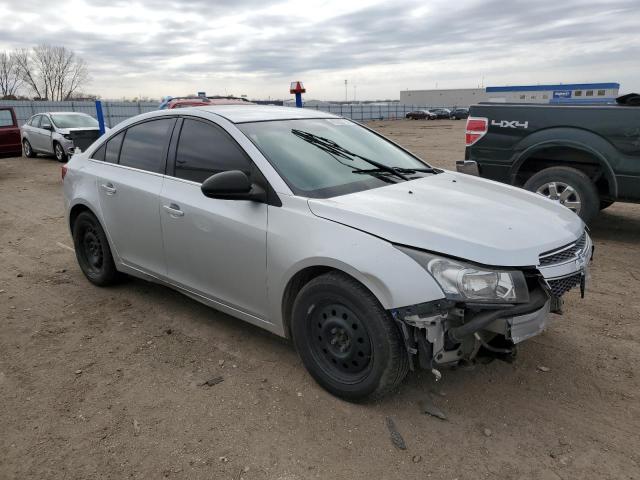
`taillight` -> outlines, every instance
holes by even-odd
[[[468,117],[467,119],[465,137],[465,142],[467,147],[472,145],[479,141],[487,132],[488,128],[488,119],[481,117]]]
[[[66,164],[61,166],[61,178],[63,182],[67,172],[67,166]]]

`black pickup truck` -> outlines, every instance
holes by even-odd
[[[466,160],[457,162],[457,170],[521,187],[548,197],[567,206],[588,222],[601,210],[618,201],[640,203],[640,96],[632,94],[617,98],[617,105],[508,104],[490,103],[471,106],[466,129]]]

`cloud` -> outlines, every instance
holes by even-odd
[[[87,0],[80,9],[78,2],[53,3],[42,0],[13,1],[0,9],[0,15],[12,19],[8,28],[0,30],[0,49],[32,46],[39,43],[61,44],[74,49],[88,61],[94,81],[89,89],[105,96],[181,94],[205,88],[211,93],[246,93],[258,97],[285,97],[287,81],[298,78],[306,81],[311,96],[322,98],[343,98],[343,77],[357,84],[362,96],[396,98],[401,87],[427,88],[438,82],[440,87],[472,87],[484,75],[491,84],[573,81],[621,81],[628,90],[640,90],[640,66],[633,59],[640,46],[640,37],[636,33],[640,18],[636,0],[591,1],[572,0],[531,2],[490,0],[369,2],[332,0],[299,2],[289,0],[267,4],[259,0],[184,0],[150,0],[134,2],[119,0]]]

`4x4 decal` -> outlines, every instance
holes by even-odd
[[[500,120],[502,121],[491,120],[491,125],[503,128],[519,128],[528,129],[528,121],[522,122],[515,120],[510,121],[508,120]]]

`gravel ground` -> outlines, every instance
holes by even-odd
[[[167,288],[132,279],[117,287],[102,289],[89,284],[78,269],[63,218],[59,165],[52,159],[0,158],[0,479],[182,478],[187,479],[350,479],[393,478],[475,479],[640,479],[640,297],[640,205],[616,204],[601,214],[592,228],[596,249],[591,288],[583,301],[575,291],[568,294],[565,316],[554,316],[548,331],[522,345],[516,363],[495,362],[447,371],[437,384],[427,372],[410,373],[400,391],[378,403],[354,406],[328,395],[309,378],[289,342],[201,305]],[[463,157],[463,121],[372,122],[372,126],[439,167],[452,168],[455,160]],[[431,393],[447,421],[422,414],[418,403]],[[390,439],[386,418],[391,417],[408,448],[397,450]],[[220,375],[224,381],[210,387],[199,384]]]

